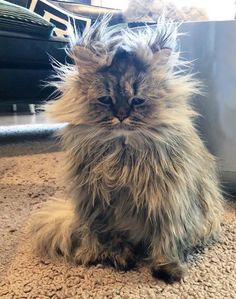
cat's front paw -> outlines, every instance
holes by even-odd
[[[105,264],[111,266],[120,271],[128,271],[132,269],[136,266],[136,262],[135,258],[131,255],[118,254],[111,254],[113,255],[109,255],[103,262]]]
[[[128,271],[134,268],[136,264],[137,261],[132,251],[127,247],[128,248],[123,248],[123,250],[122,251],[118,250],[110,251],[112,250],[103,250],[96,260],[97,261],[91,261],[90,265],[91,264],[102,264],[106,266],[110,266],[120,271]]]
[[[156,278],[164,281],[171,284],[179,281],[183,278],[186,271],[186,268],[182,265],[176,262],[173,262],[168,264],[162,265],[158,265],[152,268],[152,275]]]

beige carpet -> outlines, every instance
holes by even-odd
[[[77,267],[67,264],[62,261],[54,262],[40,258],[31,254],[30,249],[30,244],[27,239],[24,230],[28,218],[31,211],[39,207],[41,202],[47,200],[49,196],[63,194],[63,186],[59,186],[57,174],[60,169],[59,161],[62,153],[58,152],[45,153],[51,145],[34,143],[23,146],[1,146],[0,151],[0,269],[0,299],[29,298],[33,299],[48,298],[77,298],[81,299],[98,298],[124,299],[139,298],[163,298],[170,299],[175,298],[188,299],[215,298],[219,299],[236,298],[236,202],[229,202],[224,220],[222,241],[206,251],[190,268],[187,276],[182,282],[171,285],[167,285],[152,278],[148,269],[145,265],[140,265],[137,270],[125,273],[117,272],[112,269],[101,266],[87,268],[79,266]]]

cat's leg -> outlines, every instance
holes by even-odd
[[[115,222],[114,208],[97,197],[92,201],[92,195],[84,189],[80,194],[80,199],[84,200],[77,201],[77,205],[76,207],[78,223],[74,223],[74,234],[72,235],[73,243],[72,253],[75,263],[87,265],[99,263],[109,265],[121,270],[127,270],[135,265],[135,261],[132,244],[127,241],[127,237],[115,228],[114,222]]]
[[[178,216],[178,210],[176,209],[172,212],[166,208],[164,209],[163,207],[159,209],[158,217],[151,222],[154,223],[154,232],[150,242],[149,251],[149,258],[151,262],[151,268],[153,276],[168,283],[173,283],[181,280],[184,276],[187,269],[184,258],[185,252],[189,245],[190,240],[187,240],[188,233],[187,235],[185,228],[185,223],[182,222],[182,218]]]
[[[117,270],[126,271],[131,269],[135,266],[136,262],[133,246],[120,237],[116,232],[108,231],[105,233],[94,232],[90,230],[85,229],[82,233],[81,237],[81,241],[78,247],[74,251],[73,255],[75,263],[88,265],[101,263],[102,264],[111,266],[117,269]]]
[[[118,234],[120,233],[110,231],[110,233],[109,234],[105,236],[100,234],[99,238],[105,249],[106,254],[107,252],[107,256],[104,260],[104,263],[109,265],[119,270],[123,271],[127,271],[135,267],[137,259],[136,259],[134,247],[131,243],[127,241],[127,237],[124,235]]]
[[[184,276],[186,272],[187,268],[178,258],[172,260],[168,258],[164,255],[160,255],[159,252],[157,255],[152,257],[152,265],[151,269],[152,271],[152,275],[156,278],[164,281],[168,283],[172,283],[180,281]]]

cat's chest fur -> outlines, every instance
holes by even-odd
[[[145,201],[150,200],[159,192],[163,192],[166,186],[165,179],[165,174],[168,173],[171,162],[166,154],[165,149],[150,141],[136,144],[137,139],[134,139],[129,142],[124,137],[107,140],[107,141],[102,138],[81,143],[75,151],[68,153],[70,167],[69,168],[70,176],[73,177],[73,189],[77,186],[87,186],[93,198],[98,197],[108,203],[116,197],[118,197],[122,190],[126,190],[130,194],[130,198],[135,201],[137,206],[142,205]]]

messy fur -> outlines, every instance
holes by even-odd
[[[207,151],[194,126],[194,118],[196,114],[189,103],[191,96],[199,92],[199,84],[186,70],[186,63],[182,62],[176,49],[176,28],[171,24],[158,23],[156,27],[147,27],[134,31],[125,27],[108,28],[109,17],[96,24],[75,43],[70,54],[74,60],[74,65],[57,65],[57,75],[61,79],[54,82],[60,94],[58,99],[47,104],[46,113],[52,120],[69,123],[60,133],[61,143],[66,154],[65,169],[65,182],[68,187],[69,200],[51,201],[33,215],[30,229],[34,247],[38,252],[52,256],[62,255],[69,260],[87,265],[97,263],[109,264],[119,269],[126,270],[134,266],[137,261],[144,258],[150,263],[154,276],[172,282],[180,279],[184,274],[186,256],[191,253],[195,246],[205,245],[218,237],[222,210],[222,198],[218,185],[215,161],[212,155]],[[135,106],[129,103],[132,98],[141,98],[146,100],[141,105]],[[104,98],[113,100],[108,105],[97,101]],[[125,119],[119,120],[125,110],[127,114]]]

